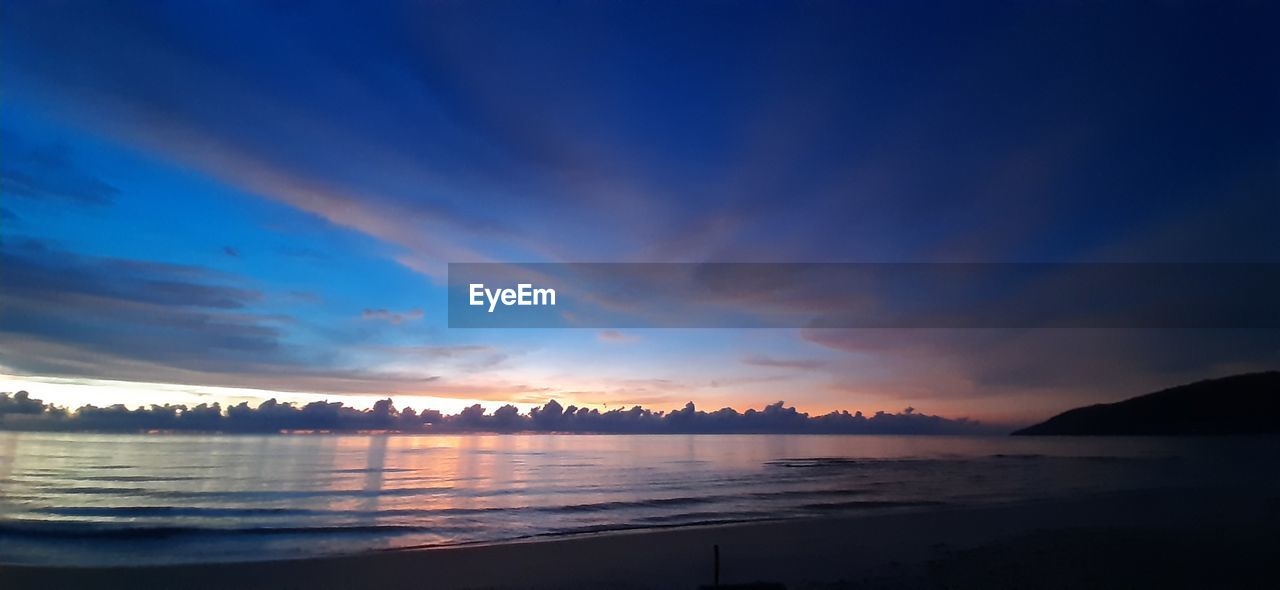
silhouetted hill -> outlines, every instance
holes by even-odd
[[[1201,381],[1164,390],[1115,403],[1094,405],[1070,410],[1039,424],[1017,431],[1013,435],[1204,435],[1280,433],[1280,371],[1269,371]]]

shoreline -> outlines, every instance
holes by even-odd
[[[1098,494],[1065,499],[960,507],[953,505],[824,519],[780,520],[586,533],[554,538],[541,537],[493,543],[391,549],[336,557],[183,565],[84,567],[0,566],[0,585],[8,589],[61,587],[236,588],[334,588],[355,585],[448,588],[694,588],[712,582],[712,546],[720,545],[722,583],[779,582],[790,588],[860,588],[877,579],[895,588],[937,587],[931,576],[954,574],[965,579],[945,581],[951,587],[981,587],[994,581],[983,577],[987,572],[963,572],[977,562],[1007,560],[999,569],[1020,568],[1049,580],[1080,572],[1080,562],[1061,572],[1055,555],[1073,555],[1084,564],[1126,558],[1107,567],[1118,575],[1151,575],[1143,557],[1196,571],[1164,571],[1169,583],[1230,569],[1237,576],[1262,575],[1263,556],[1280,548],[1280,498],[1267,489],[1178,489]],[[1028,547],[1042,547],[1039,552],[1027,555]],[[1020,586],[1043,587],[1032,580]]]

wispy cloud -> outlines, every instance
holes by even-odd
[[[4,145],[5,157],[0,160],[0,192],[8,197],[60,200],[86,206],[103,206],[111,204],[120,194],[120,189],[87,170],[78,162],[68,146],[61,143],[36,143],[10,132],[0,130],[0,144]]]
[[[765,356],[756,355],[752,355],[741,358],[742,363],[748,365],[775,368],[800,369],[809,370],[821,368],[828,364],[826,360],[810,359],[782,359]]]
[[[603,330],[597,333],[597,339],[602,342],[617,344],[629,343],[638,341],[640,337],[636,335],[623,333],[616,330],[609,329]]]
[[[365,320],[384,321],[394,325],[399,325],[405,322],[409,322],[421,320],[424,316],[423,310],[419,309],[413,309],[400,312],[394,312],[386,309],[376,308],[378,309],[367,308],[362,311],[361,317]]]

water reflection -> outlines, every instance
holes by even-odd
[[[381,499],[388,442],[388,435],[376,435],[365,438],[368,444],[367,458],[365,464],[365,480],[362,490],[366,492],[360,509],[368,515],[365,523],[372,526],[376,524],[378,511]]]
[[[9,561],[81,563],[247,559],[336,553],[409,545],[509,539],[539,534],[750,519],[805,517],[942,502],[981,502],[1150,486],[1226,484],[1233,481],[1255,486],[1276,486],[1277,441],[1268,439],[1034,439],[1002,437],[461,435],[457,436],[148,436],[0,432],[0,556]]]

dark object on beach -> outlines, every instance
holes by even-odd
[[[777,583],[765,583],[757,582],[741,584],[720,585],[720,549],[718,544],[713,545],[713,584],[709,586],[704,585],[699,588],[702,590],[786,590],[785,584]]]
[[[1042,423],[1017,431],[1013,435],[1218,435],[1241,434],[1280,434],[1280,371],[1269,371],[1201,381],[1176,387],[1110,404],[1101,404],[1074,409],[1058,415]]]

